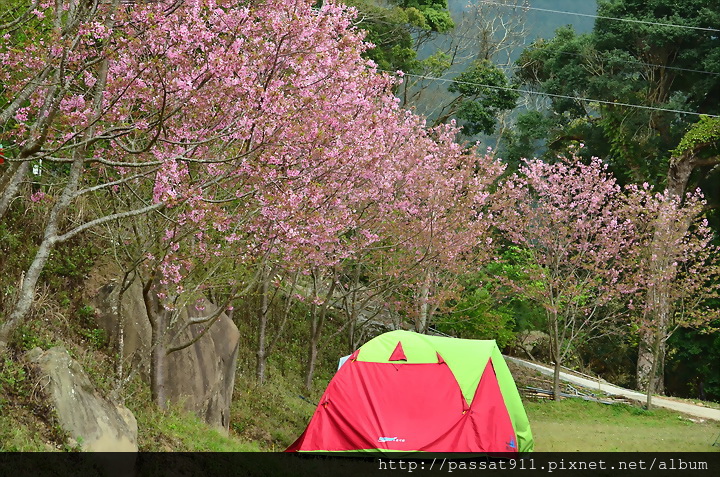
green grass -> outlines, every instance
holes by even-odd
[[[165,411],[151,409],[136,413],[138,425],[142,430],[139,434],[139,447],[140,451],[165,452],[175,451],[198,452],[245,452],[260,451],[259,447],[256,443],[244,441],[233,436],[226,436],[206,424],[193,414],[184,412],[176,407]]]
[[[525,404],[535,441],[535,451],[542,452],[556,451],[565,452],[581,451],[586,452],[616,451],[631,452],[720,452],[720,446],[711,446],[720,432],[720,423],[712,421],[694,422],[679,413],[662,409],[647,411],[641,408],[625,405],[607,405],[579,400],[569,399],[558,402],[529,402]]]
[[[311,393],[310,397],[306,397],[297,380],[284,379],[280,376],[270,374],[266,383],[261,386],[256,384],[253,378],[237,377],[235,396],[232,404],[230,428],[232,432],[245,439],[257,442],[263,451],[275,452],[284,450],[297,439],[309,421],[315,409],[315,403],[319,398],[321,390]]]
[[[43,438],[40,432],[28,426],[28,424],[19,420],[17,414],[11,415],[4,415],[0,414],[0,452],[45,452],[53,450],[51,445],[46,446],[43,442]]]
[[[186,412],[178,406],[172,406],[166,410],[159,409],[152,402],[148,385],[136,380],[130,384],[132,391],[132,396],[125,404],[133,413],[137,421],[138,429],[138,447],[141,452],[245,452],[259,451],[261,447],[257,443],[246,441],[231,434],[226,436],[205,423],[192,413]]]
[[[66,445],[67,435],[57,424],[55,413],[46,396],[42,391],[38,376],[33,369],[14,359],[10,355],[0,356],[0,452],[44,452],[62,449],[69,450]]]

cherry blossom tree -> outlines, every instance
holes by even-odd
[[[638,248],[642,253],[638,262],[637,280],[641,287],[643,301],[634,315],[641,339],[638,366],[646,367],[641,374],[648,378],[646,383],[638,382],[638,388],[647,391],[647,408],[652,406],[652,396],[656,389],[656,381],[662,381],[665,344],[679,327],[706,329],[716,315],[709,307],[710,301],[720,296],[718,285],[720,278],[720,251],[714,243],[714,234],[703,214],[705,200],[699,190],[686,194],[682,203],[678,197],[666,189],[663,193],[656,192],[647,183],[642,186],[632,185],[628,187],[628,195],[636,213],[633,219],[639,238]]]
[[[717,145],[720,134],[720,120],[703,116],[687,132],[671,154],[664,193],[661,201],[669,217],[680,214],[675,220],[663,219],[655,212],[659,225],[655,234],[657,241],[655,245],[647,245],[657,250],[648,256],[669,256],[665,262],[669,269],[660,274],[671,278],[675,269],[673,255],[682,255],[682,249],[668,250],[666,248],[679,245],[672,237],[690,237],[689,232],[693,214],[698,214],[696,200],[685,206],[686,198],[696,197],[697,193],[686,194],[692,177],[698,171],[714,170],[720,160]],[[648,287],[648,302],[657,302],[661,296],[667,297],[668,302],[661,307],[656,305],[655,310],[667,310],[657,314],[655,320],[656,332],[647,327],[641,328],[636,375],[638,389],[647,389],[651,392],[662,392],[664,385],[665,338],[661,340],[661,345],[657,349],[656,342],[656,335],[672,334],[674,327],[670,324],[664,324],[672,314],[668,311],[674,309],[670,294],[656,294],[653,287]],[[659,261],[654,265],[657,270],[662,265]],[[652,387],[648,388],[652,377]]]
[[[231,2],[196,1],[179,4],[164,2],[137,5],[122,10],[117,3],[43,2],[36,16],[50,18],[47,28],[51,41],[42,40],[22,50],[3,50],[4,78],[8,83],[2,118],[13,118],[11,163],[27,164],[31,158],[71,165],[61,196],[55,203],[41,247],[25,279],[23,296],[3,328],[3,338],[27,309],[38,274],[52,246],[87,229],[126,216],[184,204],[195,213],[189,219],[200,223],[207,197],[231,190],[238,196],[256,193],[256,185],[248,178],[276,170],[264,183],[269,189],[281,176],[282,160],[292,160],[294,148],[312,147],[311,134],[328,134],[328,129],[305,129],[311,124],[323,124],[322,110],[330,105],[352,115],[351,97],[370,105],[388,82],[378,75],[365,75],[366,63],[359,61],[360,35],[347,29],[350,19],[340,8],[329,5],[315,14],[304,1],[284,6],[279,2],[264,2],[251,13],[248,7],[233,7]],[[84,195],[123,186],[132,187],[146,179],[156,184],[140,208],[109,215],[62,233],[57,230],[62,215],[73,201]],[[258,159],[258,151],[269,144],[286,149],[266,163]],[[14,188],[6,187],[2,197],[13,197]],[[363,76],[355,89],[352,80]]]
[[[638,258],[637,239],[635,225],[627,216],[628,207],[622,191],[600,160],[595,158],[587,165],[573,155],[552,165],[539,160],[530,160],[502,185],[503,191],[512,199],[514,207],[497,209],[499,228],[510,242],[522,247],[527,253],[528,265],[524,271],[529,279],[514,283],[520,293],[542,306],[545,310],[546,328],[550,338],[550,351],[554,364],[554,396],[559,400],[559,374],[561,366],[578,342],[610,331],[612,327],[627,320],[627,310],[615,302],[623,296],[629,297],[639,289],[633,278],[634,266]]]
[[[358,56],[362,50],[361,35],[348,28],[351,17],[332,4],[314,12],[307,2],[265,2],[252,9],[224,1],[199,0],[181,3],[167,2],[140,3],[122,9],[118,3],[45,2],[39,5],[37,16],[47,16],[49,41],[42,40],[22,50],[3,50],[4,72],[11,70],[3,118],[13,117],[10,163],[27,164],[31,159],[71,166],[48,220],[42,243],[24,279],[21,296],[0,330],[0,342],[4,343],[30,307],[39,274],[53,246],[90,228],[127,217],[182,205],[188,211],[182,219],[199,225],[217,203],[256,194],[261,185],[267,198],[275,182],[283,180],[283,161],[310,169],[324,162],[330,170],[332,154],[309,154],[314,140],[330,131],[316,126],[331,118],[323,111],[331,107],[349,117],[360,104],[370,107],[387,87],[388,79],[376,74],[366,74],[366,64]],[[120,188],[146,193],[130,210],[118,211],[60,231],[64,214],[79,197]],[[259,152],[271,146],[280,153],[261,156]],[[3,201],[17,192],[13,187],[5,187]],[[337,116],[327,126],[339,125],[342,119]],[[148,194],[142,183],[155,183]],[[213,227],[228,227],[219,220]]]
[[[285,239],[275,242],[274,254],[284,249],[281,262],[308,277],[304,299],[308,300],[310,332],[305,386],[310,387],[324,324],[330,315],[345,314],[346,321],[335,333],[355,326],[360,313],[370,305],[378,312],[392,293],[401,289],[412,290],[418,276],[428,276],[427,270],[449,269],[463,254],[479,255],[473,246],[486,238],[489,224],[482,219],[482,208],[487,206],[490,185],[503,169],[493,157],[462,149],[454,140],[458,129],[447,125],[426,132],[423,120],[413,115],[391,108],[382,128],[373,130],[373,135],[362,142],[372,145],[373,164],[365,166],[360,175],[352,173],[345,180],[345,189],[331,188],[334,199],[327,209],[321,206],[312,207],[327,219],[345,206],[351,213],[336,222],[338,241],[329,247],[326,241],[322,248],[298,246]],[[303,214],[288,216],[281,224],[290,224]],[[436,290],[435,283],[422,282],[426,288]],[[416,293],[415,303],[422,301]],[[355,166],[361,158],[351,161]],[[362,268],[363,281],[358,276]]]
[[[704,201],[699,191],[687,195],[682,202],[670,191],[656,193],[648,183],[620,188],[598,158],[585,165],[574,156],[551,165],[538,160],[529,161],[501,186],[514,203],[513,208],[498,208],[499,228],[511,242],[523,248],[530,262],[525,272],[529,280],[514,283],[519,292],[543,306],[551,345],[551,355],[555,363],[554,386],[555,398],[559,397],[559,372],[562,362],[571,354],[575,343],[628,327],[633,323],[641,336],[652,338],[644,352],[650,356],[647,373],[650,377],[647,404],[650,408],[654,382],[661,374],[663,349],[667,340],[679,326],[703,327],[714,317],[708,307],[709,301],[718,296],[719,256],[712,232],[702,214]]]
[[[504,169],[500,161],[491,155],[471,151],[463,155],[454,156],[454,162],[445,162],[439,174],[424,170],[416,171],[417,175],[412,176],[413,211],[400,224],[387,224],[395,230],[385,235],[394,237],[394,243],[384,256],[385,260],[393,265],[388,270],[400,278],[401,284],[396,293],[397,304],[412,321],[416,332],[427,332],[438,309],[448,302],[458,287],[457,276],[469,270],[476,269],[493,256],[494,249],[490,236],[493,224],[487,213],[490,204],[498,200],[497,195],[491,193],[492,187]]]
[[[352,12],[330,2],[315,10],[309,1],[271,1],[240,5],[228,0],[163,1],[132,4],[66,1],[38,3],[36,18],[43,19],[47,37],[23,49],[3,48],[3,116],[8,132],[7,161],[19,165],[10,182],[17,185],[31,159],[69,168],[58,184],[37,254],[25,274],[20,297],[0,328],[0,347],[5,347],[12,333],[27,315],[41,272],[54,246],[91,229],[106,227],[124,258],[126,275],[139,278],[153,332],[151,384],[156,404],[166,405],[164,357],[203,337],[202,331],[183,342],[180,332],[189,325],[208,329],[235,299],[257,288],[266,297],[279,264],[284,276],[298,276],[295,287],[313,309],[307,376],[311,379],[322,329],[337,288],[338,271],[344,262],[381,242],[384,235],[409,225],[398,246],[412,244],[413,264],[422,263],[421,256],[458,256],[451,233],[473,229],[461,219],[479,217],[476,209],[487,200],[485,179],[475,173],[477,157],[463,152],[453,141],[456,130],[448,126],[429,133],[420,118],[400,109],[392,93],[393,81],[360,56],[366,47],[361,33],[351,27]],[[210,289],[223,290],[215,296],[219,311],[178,326],[179,312]],[[265,330],[268,302],[260,300],[259,313],[258,375],[267,353]],[[71,216],[72,206],[87,197],[98,198],[94,216],[86,220]],[[3,189],[3,204],[18,195],[17,186]],[[452,220],[447,210],[464,211]]]

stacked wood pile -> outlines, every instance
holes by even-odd
[[[607,395],[603,393],[592,392],[580,386],[576,387],[565,382],[561,387],[560,396],[561,400],[567,398],[576,398],[610,405],[622,403],[627,404],[634,404],[634,401],[619,395]],[[551,381],[547,381],[548,386],[541,387],[527,386],[518,389],[527,398],[538,400],[550,400],[554,399],[554,394]]]

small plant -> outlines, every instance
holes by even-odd
[[[81,436],[78,436],[77,439],[72,439],[67,436],[62,447],[65,452],[78,452],[82,451],[82,445],[85,439]],[[65,431],[60,430],[64,433]]]
[[[24,394],[26,381],[27,381],[27,374],[23,366],[15,361],[6,357],[0,365],[0,386],[4,388],[6,392],[17,395]]]
[[[69,307],[72,303],[67,291],[62,291],[58,293],[57,298],[60,307],[65,308]]]
[[[100,349],[104,347],[107,343],[107,336],[105,331],[101,329],[97,328],[91,329],[81,329],[80,334],[87,340],[90,345],[96,349]]]
[[[99,350],[105,347],[108,342],[108,337],[106,332],[102,329],[97,327],[97,323],[95,318],[96,314],[96,309],[89,305],[83,305],[77,309],[75,314],[78,318],[76,323],[77,325],[76,329],[78,334],[82,337],[94,348]]]
[[[95,308],[89,305],[84,305],[78,309],[77,313],[79,318],[84,322],[89,323],[94,321],[95,312]]]
[[[46,350],[54,346],[54,344],[50,339],[46,337],[42,331],[42,324],[36,321],[32,321],[24,325],[20,326],[15,333],[12,342],[15,348],[19,351],[27,351],[38,347],[44,350]]]

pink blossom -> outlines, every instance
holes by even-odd
[[[35,203],[39,202],[43,200],[47,197],[45,193],[42,191],[37,191],[30,195],[30,200]]]

